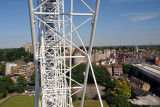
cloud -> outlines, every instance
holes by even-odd
[[[133,22],[142,21],[150,19],[157,17],[160,13],[160,12],[144,12],[142,13],[131,13],[123,14],[120,16],[126,17]]]
[[[160,0],[110,0],[111,3],[115,3],[128,2],[146,2],[153,1],[151,2],[156,1],[160,1]]]

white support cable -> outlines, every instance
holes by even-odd
[[[89,13],[54,13],[40,12],[34,12],[34,14],[41,15],[66,15],[79,16],[93,16],[93,14]]]
[[[39,5],[36,9],[33,9],[33,11],[36,11],[38,9],[48,1],[49,0],[45,0],[44,2]]]
[[[93,68],[91,62],[89,55],[88,57],[89,63],[91,70],[94,82],[95,82],[96,89],[98,94],[98,96],[100,100],[101,107],[103,107],[103,105],[102,101],[98,87],[96,79]]]
[[[86,65],[85,73],[84,84],[83,90],[82,94],[83,92],[81,99],[81,103],[80,107],[83,107],[84,103],[84,98],[85,96],[87,83],[89,70],[90,63],[90,59],[92,51],[93,44],[95,33],[97,20],[98,16],[98,12],[100,3],[100,0],[96,0],[95,8],[95,12],[92,26],[91,35],[89,47],[88,56],[89,57],[87,62]],[[103,104],[101,98],[99,99],[102,107],[103,107]],[[98,93],[98,96],[100,96],[100,93]],[[96,86],[97,84],[95,79],[95,81]],[[94,71],[92,74],[94,75]]]
[[[83,89],[80,89],[78,90],[71,95],[72,96],[76,94],[77,93]]]
[[[92,12],[93,14],[94,12],[83,0],[79,0]]]
[[[54,44],[53,45],[53,46],[58,43],[59,43],[59,41],[64,40],[64,39],[68,41],[69,42],[71,42],[67,39],[66,38],[66,37],[78,29],[79,28],[90,20],[92,19],[92,17],[87,20],[80,25],[71,32],[66,35],[65,36],[65,37],[61,37],[59,33],[55,31],[48,25],[43,21],[36,16],[35,15],[36,18],[48,27],[51,28],[49,30],[53,31],[51,32],[55,32],[59,35],[56,36],[60,36],[58,37],[62,38]],[[74,45],[75,46],[84,53],[87,54],[81,50],[78,46]],[[51,45],[50,48],[52,47]],[[73,44],[73,43],[72,42],[72,44]]]
[[[68,56],[62,57],[63,56],[59,57],[46,57],[48,58],[44,57],[39,57],[39,59],[57,59],[70,58],[84,58],[86,56]]]
[[[64,76],[67,78],[78,84],[78,85],[83,86],[83,85],[78,82],[67,76]]]
[[[77,30],[75,30],[76,33],[84,49],[87,54],[87,50],[79,34]],[[73,25],[74,29],[75,29],[74,23]]]
[[[81,61],[75,65],[71,68],[72,70],[74,68],[83,62],[84,61]],[[65,70],[67,71],[63,73],[65,74],[69,72],[68,71],[71,69]]]
[[[83,47],[86,53],[87,53],[86,47],[85,46],[79,34],[73,23],[72,24],[74,29],[76,29],[75,31]],[[71,19],[67,18],[69,17],[65,15],[65,17],[69,20]]]
[[[94,19],[92,17],[88,19],[77,27],[71,32],[64,36],[63,38],[65,38],[72,33],[78,29],[92,19]],[[52,29],[54,28],[52,28],[47,24],[39,18],[36,16],[35,17],[45,25],[50,28],[49,30],[53,32],[56,32],[59,36],[60,34],[56,31]]]

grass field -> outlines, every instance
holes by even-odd
[[[0,107],[33,107],[34,105],[34,96],[15,96],[8,99],[8,100],[0,104]],[[100,107],[100,104],[98,100],[85,100],[84,107]],[[80,105],[80,100],[76,100],[78,101],[74,102],[74,107],[79,107]],[[108,107],[107,103],[104,101],[103,100],[104,107]]]
[[[16,96],[9,98],[6,102],[2,102],[2,104],[0,104],[0,107],[33,107],[34,105],[34,96]]]
[[[99,100],[85,100],[84,105],[84,107],[100,107],[100,105]],[[74,107],[80,107],[80,102],[82,101],[78,100],[72,104],[74,104]],[[103,101],[103,103],[104,107],[109,107],[105,101]]]

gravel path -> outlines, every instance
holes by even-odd
[[[87,86],[86,90],[87,96],[88,94],[88,99],[93,99],[94,97],[97,93],[96,87],[94,86]],[[101,96],[105,94],[105,90],[104,92],[105,89],[105,86],[98,86]],[[82,91],[79,91],[77,94],[78,98],[80,98],[82,94]],[[75,89],[76,92],[78,89]]]

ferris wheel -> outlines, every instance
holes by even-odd
[[[85,94],[86,90],[89,68],[90,68],[92,73],[95,84],[100,101],[101,107],[103,106],[100,94],[96,80],[91,62],[91,56],[96,26],[100,1],[101,0],[42,0],[28,0],[29,2],[30,21],[31,27],[32,41],[34,57],[36,82],[35,85],[35,100],[34,107],[73,107],[72,98],[73,95],[81,91],[82,95],[81,100],[81,107],[83,107]],[[82,84],[73,79],[72,78],[72,69],[84,62],[86,63],[86,68],[84,72],[84,83]],[[89,49],[87,50],[83,41],[82,37],[79,33],[78,30],[88,23],[91,25],[90,32]],[[76,49],[84,54],[77,56],[73,55],[73,51]],[[77,64],[73,64],[73,59],[77,58],[81,59]],[[74,37],[75,36],[77,37],[76,41],[77,41],[81,44],[76,44]],[[84,10],[83,7],[79,6],[80,4],[84,6]],[[38,41],[36,41],[36,37],[38,37]],[[41,86],[39,82],[40,77]],[[73,83],[78,85],[72,85]],[[76,89],[77,91],[72,92]],[[76,10],[78,12],[73,12]],[[83,48],[78,47],[82,46]]]

